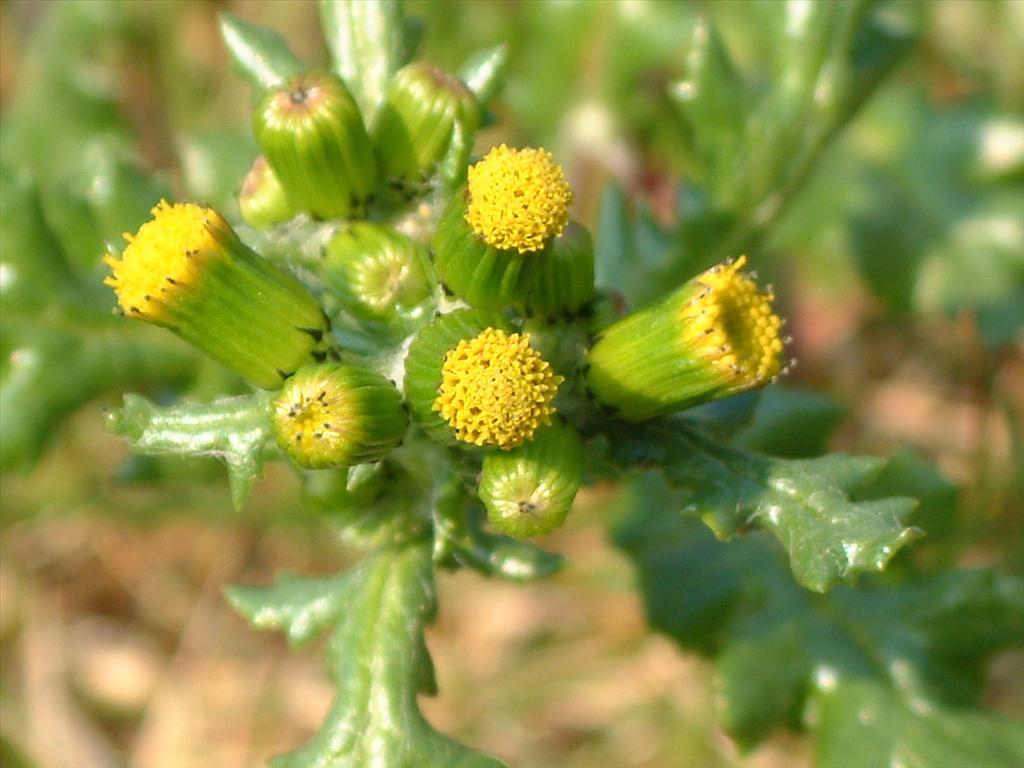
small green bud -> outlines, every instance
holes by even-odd
[[[484,457],[478,491],[491,523],[499,530],[514,537],[523,538],[545,534],[562,525],[582,482],[583,458],[583,445],[578,433],[571,427],[556,423],[538,430],[534,439],[510,451],[490,453]]]
[[[300,466],[311,469],[354,465],[382,460],[402,440],[408,422],[397,387],[382,376],[363,368],[335,363],[325,363],[303,368],[290,378],[272,402],[272,426],[278,445]]]
[[[253,118],[254,133],[268,162],[294,208],[324,219],[350,216],[362,211],[375,186],[376,172],[372,146],[356,103],[343,82],[333,75],[321,72],[311,72],[292,76],[280,86],[271,90],[261,99]]]
[[[552,239],[542,252],[528,259],[522,276],[523,286],[523,303],[526,314],[550,319],[575,316],[594,296],[594,257],[591,237],[585,228],[571,221],[562,234]]]
[[[267,228],[292,218],[295,214],[279,181],[266,161],[265,157],[260,155],[255,160],[243,183],[238,201],[241,217],[250,226],[258,228]]]
[[[384,176],[417,180],[429,174],[448,148],[455,125],[459,123],[470,139],[479,124],[479,108],[474,96],[462,81],[425,62],[414,62],[395,73],[389,85],[384,103],[377,116],[374,137],[379,166]]]
[[[782,354],[785,344],[780,335],[782,320],[772,312],[772,291],[759,289],[752,277],[741,272],[746,257],[718,265],[693,278],[657,304],[634,313],[602,330],[587,356],[586,384],[595,399],[629,422],[645,420],[767,384],[783,370]]]
[[[336,295],[344,308],[357,318],[381,321],[390,320],[399,312],[408,310],[428,298],[434,289],[429,273],[429,259],[425,249],[406,236],[390,228],[365,222],[356,222],[348,225],[336,234],[327,245],[322,274],[326,284]]]
[[[223,217],[211,208],[189,203],[172,205],[162,200],[152,211],[154,218],[132,235],[125,235],[129,243],[120,258],[109,253],[104,259],[114,273],[104,281],[116,290],[120,308],[126,316],[168,328],[256,385],[274,390],[299,367],[325,358],[334,351],[330,325],[317,300],[294,277],[265,260],[244,245]]]

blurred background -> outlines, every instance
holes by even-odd
[[[744,2],[406,2],[406,13],[423,21],[421,57],[452,71],[481,47],[510,45],[509,80],[476,149],[499,143],[545,145],[567,169],[577,196],[575,215],[596,234],[600,278],[640,304],[652,286],[633,286],[616,271],[631,259],[663,261],[685,277],[741,246],[777,289],[799,366],[772,397],[781,423],[745,437],[749,448],[792,434],[791,456],[833,450],[898,457],[945,522],[917,555],[941,563],[984,564],[1024,572],[1024,2],[954,0],[917,5],[920,39],[849,122],[838,118],[822,139],[735,146],[727,173],[695,145],[671,87],[687,75],[698,20],[711,16],[754,95],[771,92],[769,43]],[[109,391],[78,409],[3,476],[0,557],[0,763],[45,768],[230,768],[258,765],[309,737],[332,696],[316,645],[291,654],[280,637],[253,633],[220,599],[227,583],[267,583],[279,570],[331,574],[354,557],[298,504],[298,485],[285,466],[271,465],[243,511],[233,511],[222,467],[212,463],[130,457],[123,441],[104,431],[104,410],[120,401]],[[526,587],[487,581],[469,572],[440,576],[440,617],[428,635],[442,695],[422,705],[436,727],[521,768],[555,766],[798,768],[810,764],[812,747],[802,736],[781,732],[745,755],[715,726],[711,666],[647,631],[629,565],[607,540],[603,523],[619,501],[613,486],[583,492],[568,525],[545,541],[571,563],[555,580]],[[233,197],[257,150],[249,126],[252,91],[232,70],[216,22],[221,11],[277,29],[308,63],[327,63],[314,2],[95,2],[7,0],[0,5],[0,112],[4,161],[30,166],[45,206],[65,188],[105,200],[104,178],[117,177],[119,227],[135,229],[162,190],[210,202],[237,219]],[[985,704],[1013,716],[1024,717],[1024,652],[994,659]],[[808,150],[779,205],[754,207],[761,176]],[[64,243],[98,279],[102,242],[94,232],[70,233]],[[690,215],[709,187],[732,219]],[[213,373],[192,386],[193,396],[224,391]],[[797,424],[782,418],[795,401],[803,418]],[[16,364],[4,344],[4,376]]]

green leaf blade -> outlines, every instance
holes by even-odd
[[[666,480],[675,487],[688,490],[681,512],[699,516],[721,538],[729,538],[755,524],[771,532],[786,549],[794,576],[803,587],[822,593],[841,580],[847,580],[867,571],[882,571],[895,553],[919,536],[919,532],[902,524],[916,504],[913,499],[897,497],[860,502],[851,501],[851,494],[884,467],[884,460],[835,454],[813,459],[781,459],[746,452],[715,443],[681,420],[670,420],[641,429],[611,434],[612,452],[627,463],[663,467]]]
[[[320,0],[321,24],[335,72],[345,80],[360,107],[365,122],[370,125],[383,98],[391,77],[404,63],[409,50],[408,34],[399,3],[395,0]]]
[[[476,97],[482,111],[500,93],[504,86],[509,64],[509,55],[507,43],[491,48],[480,50],[469,57],[459,69],[458,74]]]
[[[1018,768],[1024,761],[1024,725],[1002,717],[949,707],[937,707],[923,699],[903,699],[892,690],[876,682],[849,680],[839,684],[819,698],[819,736],[816,763],[817,768],[875,768],[879,766],[896,766],[902,768]]]
[[[973,708],[984,686],[987,655],[1005,647],[1016,647],[1024,633],[1024,582],[981,569],[909,576],[888,583],[866,579],[855,588],[840,587],[822,596],[799,588],[787,574],[783,559],[764,534],[756,533],[734,542],[719,542],[695,520],[677,515],[682,496],[652,474],[637,481],[614,531],[616,542],[635,563],[650,624],[686,648],[692,648],[714,659],[721,720],[743,748],[751,747],[779,727],[815,730],[819,740],[818,768],[864,768],[897,764],[913,768],[943,768],[964,765],[1004,768],[1021,764],[1024,752],[1020,726]]]
[[[276,86],[292,74],[302,71],[305,67],[289,48],[279,33],[247,22],[225,12],[220,18],[220,32],[238,73],[247,80],[260,92]]]
[[[109,415],[108,426],[112,431],[128,439],[135,451],[154,454],[168,453],[183,455],[212,456],[222,459],[228,468],[232,499],[237,509],[242,505],[262,471],[264,447],[273,442],[269,413],[269,395],[264,392],[252,395],[221,399],[208,404],[180,404],[167,407],[160,407],[137,395],[126,395],[123,406]]]
[[[262,630],[276,630],[284,632],[292,645],[299,645],[306,642],[335,622],[342,611],[348,574],[321,579],[314,579],[286,573],[280,575],[270,587],[233,586],[225,590],[225,596],[231,606],[256,628]]]

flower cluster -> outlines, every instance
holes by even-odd
[[[373,120],[368,123],[340,77],[318,71],[295,75],[262,94],[252,123],[262,151],[242,187],[238,207],[253,227],[270,228],[294,218],[322,221],[328,235],[311,280],[301,281],[287,266],[261,257],[241,240],[223,216],[205,205],[159,203],[120,255],[106,255],[119,305],[127,316],[168,328],[259,387],[276,390],[267,412],[280,450],[304,470],[389,462],[410,429],[462,454],[479,471],[477,492],[494,526],[516,537],[548,532],[563,521],[583,478],[583,437],[571,420],[553,418],[562,407],[593,429],[600,416],[642,421],[765,384],[782,370],[781,320],[772,312],[773,295],[743,271],[745,257],[707,270],[648,308],[596,326],[593,243],[585,228],[569,219],[573,194],[562,170],[544,149],[496,147],[466,170],[465,183],[436,208],[435,175],[458,138],[470,138],[481,120],[479,106],[464,83],[426,64],[412,64],[396,73]],[[350,347],[351,334],[370,342]]]

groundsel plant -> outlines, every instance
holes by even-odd
[[[1012,766],[1023,751],[1019,731],[962,710],[984,655],[1019,630],[1020,589],[983,572],[950,572],[892,584],[858,575],[882,571],[920,532],[911,523],[913,486],[872,482],[888,469],[882,460],[836,455],[794,460],[746,450],[733,440],[756,416],[760,391],[784,377],[792,364],[780,297],[756,275],[758,237],[754,223],[713,244],[714,261],[682,275],[680,264],[662,264],[649,275],[651,301],[629,308],[612,285],[595,285],[595,239],[573,216],[574,191],[556,154],[537,146],[488,145],[479,137],[506,72],[506,48],[483,51],[456,74],[413,58],[414,36],[397,3],[324,0],[320,7],[332,65],[308,68],[275,33],[224,15],[221,31],[233,61],[254,90],[252,129],[261,152],[238,187],[238,222],[198,200],[153,198],[151,213],[103,257],[121,326],[145,323],[176,335],[248,383],[249,394],[159,406],[132,394],[108,421],[138,452],[217,456],[227,464],[234,503],[242,507],[266,460],[286,461],[301,480],[303,499],[342,539],[365,553],[355,566],[329,577],[281,576],[272,586],[233,586],[226,598],[256,629],[281,631],[297,645],[330,630],[325,652],[337,697],[311,742],[272,761],[279,768],[473,768],[505,764],[436,732],[419,712],[417,697],[438,691],[423,635],[436,613],[435,573],[460,568],[522,583],[545,578],[567,563],[529,539],[562,526],[583,486],[611,480],[627,482],[628,509],[613,524],[613,537],[637,566],[652,626],[719,661],[723,726],[745,748],[779,725],[817,729],[822,768]],[[779,97],[777,136],[792,135],[813,110],[815,157],[906,50],[905,31],[891,31],[869,3],[777,3],[766,10],[802,56]],[[757,103],[739,80],[713,27],[701,22],[694,33],[688,76],[672,93],[698,148],[749,123],[738,105]],[[810,166],[791,176],[780,164],[764,192],[776,210],[792,197]],[[961,639],[958,653],[934,654],[963,616],[986,625],[977,642]],[[130,362],[173,380],[167,358],[139,356]],[[999,605],[983,620],[963,607]]]

